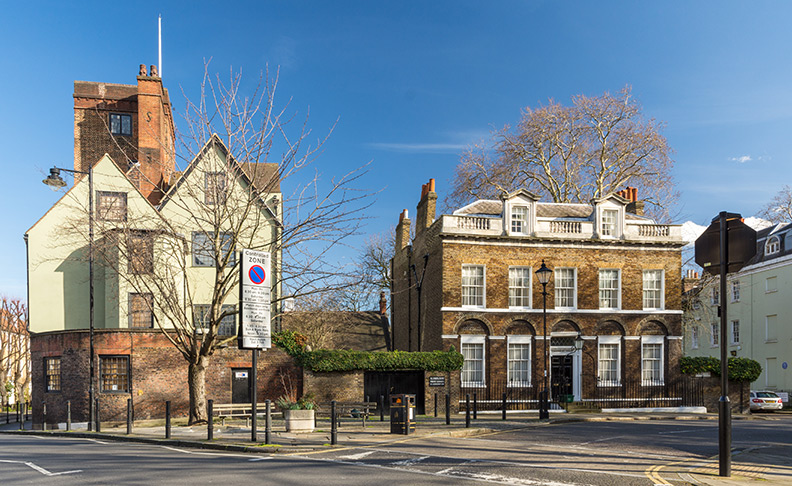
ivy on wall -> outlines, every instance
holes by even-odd
[[[413,370],[436,371],[453,371],[461,369],[463,364],[463,356],[452,347],[447,351],[415,352],[396,351],[388,352],[374,352],[343,350],[307,350],[305,337],[293,331],[285,330],[273,335],[272,343],[295,358],[299,365],[315,372],[350,371],[356,370],[367,371]]]
[[[732,357],[728,359],[728,376],[729,380],[739,382],[752,382],[759,378],[763,369],[757,361],[747,358]],[[720,376],[720,359],[712,357],[683,357],[679,360],[682,373],[687,374],[696,374],[708,372],[715,376]]]

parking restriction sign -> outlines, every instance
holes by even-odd
[[[271,347],[271,328],[270,324],[271,316],[271,279],[270,275],[271,261],[271,254],[267,252],[243,249],[240,268],[240,324],[238,337],[239,341],[239,347],[243,349],[266,349]]]

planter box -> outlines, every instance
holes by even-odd
[[[287,432],[313,432],[315,421],[314,410],[284,410],[283,413]]]

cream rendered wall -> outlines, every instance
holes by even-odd
[[[76,182],[52,208],[26,232],[28,254],[30,331],[35,332],[75,329],[87,329],[89,324],[88,219],[88,176]],[[94,328],[115,328],[127,326],[125,286],[112,269],[104,265],[98,256],[94,261]],[[106,154],[93,168],[94,191],[126,192],[128,221],[134,220],[143,223],[159,219],[156,211],[131,183]],[[100,245],[103,232],[109,229],[108,222],[96,221],[94,231],[95,249]],[[94,207],[98,200],[94,194]]]

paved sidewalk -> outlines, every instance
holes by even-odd
[[[263,453],[294,453],[332,450],[329,419],[321,419],[316,430],[310,433],[287,433],[282,418],[273,419],[270,444],[265,444],[264,420],[258,422],[257,442],[251,442],[251,428],[242,420],[229,420],[225,426],[214,424],[214,441],[207,441],[207,425],[186,426],[182,420],[174,420],[170,440],[165,439],[164,421],[147,421],[136,423],[130,436],[126,434],[126,424],[102,424],[102,430],[99,434],[82,430],[31,431],[29,421],[25,432],[21,432],[17,423],[6,424],[0,420],[0,431],[8,433],[31,433],[70,436],[87,436],[112,440],[149,442],[165,445]],[[464,414],[452,415],[451,425],[446,425],[444,417],[419,416],[415,433],[408,436],[391,434],[387,416],[383,422],[377,416],[367,421],[364,428],[360,419],[344,418],[338,430],[336,447],[360,447],[383,446],[393,442],[433,436],[446,437],[466,437],[498,431],[530,427],[545,427],[563,423],[647,420],[717,420],[717,414],[632,413],[552,414],[549,421],[540,421],[534,413],[512,413],[503,421],[500,414],[478,414],[478,420],[471,421],[471,427],[466,429]],[[734,452],[731,478],[718,477],[718,459],[712,458],[692,463],[670,464],[662,468],[663,477],[668,477],[668,473],[678,473],[682,479],[698,485],[729,486],[762,484],[767,486],[792,485],[792,460],[789,447],[761,447]],[[757,415],[735,415],[734,420],[774,420],[773,416]]]

